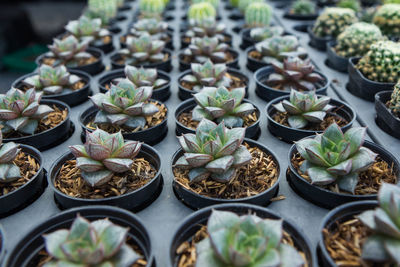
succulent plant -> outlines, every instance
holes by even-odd
[[[368,23],[372,23],[374,17],[377,11],[380,6],[379,6],[373,5],[375,6],[365,7],[361,12],[360,17],[360,21],[366,22]]]
[[[238,8],[241,13],[244,14],[245,14],[245,12],[248,6],[253,3],[258,2],[265,2],[262,0],[239,0],[238,4]]]
[[[161,62],[164,60],[165,56],[162,51],[165,46],[165,42],[160,40],[153,40],[147,32],[138,37],[127,36],[126,41],[126,48],[119,50],[119,54],[125,59],[125,65],[141,65],[145,64]]]
[[[164,0],[140,0],[139,4],[139,8],[141,16],[145,18],[160,18],[163,12],[164,12],[165,6]]]
[[[219,86],[230,87],[232,80],[224,74],[228,73],[227,72],[227,66],[224,64],[213,64],[208,58],[205,63],[201,64],[197,63],[192,63],[191,66],[192,74],[188,74],[182,77],[181,81],[188,83],[193,85],[193,91],[201,91],[203,87],[221,87]]]
[[[88,0],[88,7],[84,15],[90,18],[100,18],[102,22],[103,25],[108,25],[111,19],[115,17],[117,15],[117,11],[118,7],[116,1],[104,0]]]
[[[370,45],[384,38],[380,30],[376,25],[363,22],[359,22],[351,25],[346,28],[337,38],[337,44],[334,48],[337,55],[348,58],[356,56],[362,56],[368,52]]]
[[[393,3],[400,4],[400,0],[383,0],[383,3],[386,4]]]
[[[127,141],[125,142],[121,132],[110,134],[100,129],[97,129],[91,133],[86,131],[86,143],[83,145],[75,145],[69,147],[71,152],[76,158],[76,165],[81,171],[81,175],[85,182],[92,187],[97,187],[109,182],[115,173],[123,173],[131,170],[133,160],[139,152],[141,147],[141,143],[137,141]]]
[[[94,120],[94,124],[110,124],[119,126],[123,125],[130,128],[135,129],[139,127],[144,127],[146,123],[145,117],[151,116],[159,111],[157,106],[151,103],[147,103],[152,94],[153,88],[148,86],[138,87],[128,79],[123,79],[116,84],[112,84],[110,90],[105,93],[106,94],[98,93],[90,98],[94,105],[99,109]]]
[[[341,190],[353,193],[358,182],[360,172],[369,168],[374,162],[377,155],[369,149],[362,146],[364,142],[366,132],[366,128],[360,127],[354,127],[350,129],[344,134],[336,123],[332,123],[322,134],[318,134],[313,138],[307,138],[296,142],[296,149],[305,160],[300,167],[301,171],[307,174],[310,178],[312,184],[321,185],[336,183]]]
[[[25,85],[30,88],[34,87],[37,90],[41,91],[45,94],[53,95],[62,93],[65,90],[72,90],[73,86],[82,79],[77,75],[71,74],[68,72],[65,66],[61,65],[57,67],[53,67],[43,64],[38,68],[38,74],[26,78],[21,82]]]
[[[246,26],[250,28],[259,27],[265,27],[270,25],[270,23],[272,15],[272,9],[270,5],[264,2],[254,2],[256,3],[251,3],[246,9],[245,14],[245,18]]]
[[[295,0],[291,6],[290,11],[292,14],[305,15],[309,15],[316,14],[316,4],[309,0]]]
[[[332,7],[330,8],[326,8],[319,16],[316,21],[312,30],[315,35],[319,37],[331,37],[335,38],[348,26],[358,21],[354,10],[347,8]]]
[[[264,219],[252,214],[239,216],[232,212],[213,210],[208,220],[207,227],[208,236],[196,245],[197,258],[196,263],[196,267],[214,267],[218,266],[243,267],[271,266],[280,267],[288,266],[295,267],[299,267],[304,265],[304,260],[298,251],[293,247],[282,242],[283,234],[282,220]]]
[[[396,3],[398,4],[386,4],[379,8],[375,15],[374,14],[373,23],[375,24],[380,28],[383,34],[393,37],[400,37],[400,3]]]
[[[18,154],[20,150],[18,145],[13,142],[11,142],[3,143],[3,138],[1,130],[0,133],[0,182],[3,183],[9,183],[14,181],[20,178],[21,176],[20,169],[17,165],[13,164],[13,162]]]
[[[48,106],[39,104],[43,93],[37,93],[33,87],[25,92],[15,88],[11,88],[6,94],[0,94],[0,125],[2,126],[1,131],[2,133],[19,132],[25,134],[34,134],[39,124],[40,120],[55,110]]]
[[[66,30],[80,40],[84,40],[92,43],[101,41],[101,38],[111,35],[111,33],[106,29],[102,27],[102,22],[100,18],[96,18],[92,19],[86,16],[82,16],[77,20],[67,22],[69,23],[65,27]]]
[[[245,128],[234,128],[230,129],[226,128],[223,122],[218,125],[209,120],[203,119],[196,129],[196,134],[185,134],[179,137],[179,142],[185,154],[175,162],[175,167],[190,170],[188,175],[190,182],[199,182],[210,177],[213,180],[224,183],[228,182],[235,177],[238,169],[251,161],[252,157],[250,153],[242,143],[245,135]]]
[[[126,242],[128,229],[114,224],[107,219],[101,219],[91,222],[82,217],[78,214],[77,218],[73,222],[70,229],[61,229],[48,234],[44,235],[45,247],[48,254],[52,257],[51,261],[44,264],[43,267],[70,266],[83,266],[87,267],[92,266],[132,266],[137,260],[141,258]]]
[[[168,23],[159,20],[155,18],[144,18],[146,19],[141,19],[134,23],[132,27],[129,32],[134,36],[136,37],[140,37],[142,35],[146,33],[150,34],[151,38],[154,40],[166,40],[168,37]]]
[[[355,67],[360,70],[366,78],[377,82],[396,83],[400,78],[400,43],[396,42],[388,41],[378,41],[370,46],[368,53],[363,56],[359,61]]]
[[[217,37],[220,42],[221,42],[225,41],[225,37],[224,34],[226,30],[226,25],[222,23],[216,23],[218,22],[214,19],[205,19],[200,22],[198,22],[195,20],[190,20],[189,22],[190,28],[186,31],[184,35],[191,38],[196,37]]]
[[[218,9],[220,1],[218,0],[191,0],[192,4],[200,3],[204,3],[205,2],[209,3],[216,9]]]
[[[188,56],[194,59],[192,62],[204,63],[208,59],[215,63],[222,63],[226,62],[225,56],[225,52],[228,48],[228,45],[225,43],[220,43],[217,37],[205,37],[201,38],[197,37],[191,38],[191,43],[188,48],[184,50],[183,55]]]
[[[337,7],[344,8],[348,8],[354,10],[356,13],[360,11],[361,9],[361,4],[359,0],[340,0],[337,5]]]
[[[372,230],[372,235],[369,235],[362,247],[362,253],[361,258],[364,260],[375,262],[382,264],[386,263],[394,263],[390,266],[400,266],[400,186],[386,183],[382,183],[378,195],[379,206],[374,210],[366,210],[357,217],[367,227]]]
[[[254,41],[259,42],[263,41],[270,38],[277,36],[282,36],[284,32],[284,30],[282,27],[278,26],[269,26],[267,27],[260,27],[252,28],[250,31],[250,36]]]
[[[147,86],[153,87],[153,89],[157,89],[169,83],[166,79],[158,78],[158,73],[157,69],[148,68],[144,68],[142,67],[138,68],[133,66],[126,65],[124,70],[126,78],[130,80],[136,87],[140,87]],[[118,78],[113,80],[114,82],[118,82],[123,80],[123,78]]]
[[[255,107],[249,103],[242,103],[245,96],[245,88],[235,88],[230,91],[224,87],[204,87],[200,92],[193,95],[195,102],[196,100],[197,105],[192,112],[192,120],[196,121],[200,121],[205,118],[219,123],[223,121],[225,125],[230,128],[237,127],[243,127],[244,122],[243,118],[255,111]]]
[[[54,63],[51,65],[56,66],[63,64],[68,67],[72,67],[77,66],[77,62],[80,60],[87,59],[92,57],[90,53],[85,52],[89,44],[88,40],[79,41],[76,37],[71,35],[63,39],[54,39],[53,44],[47,47],[51,50],[46,55],[46,57],[51,57],[55,59]]]
[[[230,3],[232,7],[237,8],[239,3],[239,0],[230,0],[229,3]]]
[[[392,112],[398,116],[400,115],[400,79],[399,81],[395,86],[393,91],[391,95],[391,98],[389,102],[389,108]]]
[[[200,23],[204,21],[205,20],[216,19],[216,11],[215,9],[210,3],[206,2],[202,2],[194,4],[193,4],[189,7],[187,15],[190,22],[191,21],[195,21],[196,23]]]

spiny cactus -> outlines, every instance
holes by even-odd
[[[99,42],[104,37],[112,35],[108,30],[102,27],[102,22],[100,18],[96,18],[92,19],[86,16],[82,16],[77,20],[67,22],[69,23],[65,27],[66,30],[77,38],[81,40],[86,40],[90,42]]]
[[[204,63],[208,59],[215,63],[223,63],[226,61],[225,56],[226,58],[225,52],[228,48],[228,45],[225,43],[219,43],[218,37],[204,37],[202,38],[196,37],[191,39],[191,43],[188,48],[184,50],[183,55],[191,57],[194,59],[192,62]]]
[[[104,26],[109,24],[110,20],[116,16],[118,7],[116,1],[104,0],[88,0],[88,7],[86,13],[85,11],[85,16],[87,16],[91,18],[100,18],[102,22],[103,27]]]
[[[139,37],[144,34],[148,33],[154,41],[155,40],[164,40],[168,39],[168,23],[159,20],[155,18],[144,18],[146,19],[141,19],[134,23],[132,27],[128,32],[136,37]]]
[[[9,183],[14,181],[20,178],[21,177],[20,168],[16,165],[13,162],[20,151],[19,146],[13,142],[11,142],[3,143],[3,138],[1,130],[0,133],[0,182],[3,183]]]
[[[218,0],[192,0],[190,1],[194,4],[199,3],[205,3],[203,2],[209,3],[216,9],[218,9],[220,1]]]
[[[354,10],[355,12],[359,12],[361,9],[361,4],[359,0],[340,0],[337,5],[337,7],[344,8],[348,8]]]
[[[398,116],[400,115],[400,79],[399,81],[395,86],[393,91],[391,95],[391,98],[389,104],[389,108],[392,112]]]
[[[355,13],[353,9],[345,8],[332,7],[330,8],[326,8],[319,16],[316,21],[312,30],[315,35],[319,37],[331,37],[335,38],[348,26],[358,21]]]
[[[205,20],[211,20],[211,19],[215,20],[216,18],[216,11],[215,9],[210,3],[206,2],[201,2],[199,3],[193,4],[189,7],[187,15],[189,21],[193,21],[196,23],[201,23]]]
[[[380,28],[383,34],[394,37],[400,37],[400,3],[396,3],[398,4],[386,4],[379,8],[375,15],[374,14],[373,23],[375,24]]]
[[[139,8],[141,16],[145,18],[160,18],[163,12],[164,12],[165,6],[164,0],[140,0],[139,4]]]
[[[168,82],[168,81],[164,79],[158,78],[158,74],[157,69],[147,68],[139,67],[141,68],[135,68],[137,67],[127,65],[124,70],[126,78],[128,79],[137,87],[149,86],[154,88],[155,89],[159,88],[169,83]],[[115,79],[115,81],[119,82],[120,81],[124,79]]]
[[[226,25],[222,23],[217,23],[215,19],[205,19],[201,22],[196,22],[196,20],[190,20],[189,23],[190,27],[188,31],[186,31],[184,35],[191,38],[196,37],[217,37],[220,42],[221,42],[225,41],[225,37],[224,34],[226,30]]]
[[[253,3],[258,2],[264,2],[264,0],[239,0],[238,5],[238,7],[239,11],[243,14],[245,14],[245,12],[248,6]]]
[[[309,15],[316,14],[316,7],[315,3],[314,3],[309,0],[297,0],[293,2],[290,9],[290,13],[294,14],[303,15]]]
[[[54,39],[53,44],[47,46],[51,50],[46,55],[46,57],[51,57],[55,59],[53,66],[57,66],[63,64],[69,67],[75,67],[78,65],[78,61],[90,58],[92,57],[90,53],[86,52],[89,44],[88,40],[79,41],[73,36],[71,35],[63,39]]]
[[[266,3],[262,2],[254,2],[256,3],[251,3],[246,9],[245,14],[245,18],[246,26],[251,28],[258,27],[265,27],[270,25],[270,23],[272,15],[272,9],[270,5]]]
[[[250,36],[254,41],[259,42],[263,41],[270,38],[277,36],[282,36],[284,32],[284,30],[282,27],[278,26],[273,26],[269,27],[257,27],[250,30]]]

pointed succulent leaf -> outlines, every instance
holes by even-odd
[[[113,172],[109,170],[100,170],[102,171],[90,172],[82,172],[81,174],[84,179],[90,186],[95,187],[102,185],[108,182],[109,182],[113,175]]]
[[[337,178],[325,170],[327,169],[320,167],[312,167],[307,170],[308,175],[309,175],[312,182],[312,184],[320,185],[324,185],[329,184],[335,181],[335,179]]]
[[[79,169],[85,172],[95,172],[104,169],[104,164],[103,166],[102,162],[90,158],[84,157],[77,157],[76,160],[76,164]]]
[[[194,168],[189,171],[189,179],[191,183],[195,182],[199,182],[206,179],[210,176],[211,173],[204,168],[200,168],[202,167],[198,168]]]
[[[358,173],[350,173],[346,175],[341,177],[337,180],[337,183],[340,189],[347,192],[354,194],[356,186],[357,186],[358,182]]]
[[[132,159],[122,158],[109,158],[102,161],[105,167],[113,172],[118,173],[122,173],[130,170],[132,166],[133,162],[133,160]]]
[[[221,174],[227,171],[232,165],[234,161],[234,157],[229,155],[210,161],[205,167],[206,169],[212,173]]]

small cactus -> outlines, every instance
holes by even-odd
[[[253,3],[248,6],[245,12],[245,19],[247,27],[253,28],[256,27],[262,27],[269,26],[272,14],[272,10],[271,6],[266,3],[260,2],[255,2],[257,3]]]
[[[216,16],[216,11],[215,9],[210,3],[206,2],[201,2],[199,3],[193,4],[189,7],[187,15],[188,15],[188,19],[189,21],[193,21],[197,23],[201,23],[205,20],[209,20],[211,19],[215,20]]]
[[[395,86],[393,91],[391,95],[391,99],[389,103],[389,108],[392,112],[398,116],[400,116],[400,79],[399,81]]]
[[[164,12],[165,6],[164,0],[140,0],[139,4],[139,8],[141,15],[145,18],[158,18],[162,16],[160,15]]]

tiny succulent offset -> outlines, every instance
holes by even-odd
[[[318,134],[313,138],[307,138],[296,142],[296,149],[305,160],[301,165],[300,170],[309,176],[312,184],[319,185],[326,185],[334,183],[338,185],[339,189],[354,194],[355,189],[359,179],[359,173],[369,168],[375,161],[377,154],[367,148],[362,146],[364,142],[366,132],[366,128],[360,127],[353,127],[343,134],[339,126],[335,122],[325,130],[323,134]]]
[[[201,38],[195,37],[191,39],[191,43],[188,48],[184,50],[183,55],[193,58],[194,62],[200,63],[204,63],[209,59],[214,63],[226,63],[226,52],[229,46],[225,43],[220,43],[217,37],[205,37]]]
[[[224,122],[225,126],[230,128],[237,127],[243,127],[244,122],[243,118],[255,111],[255,107],[249,103],[242,103],[245,96],[245,88],[235,88],[230,91],[224,87],[204,87],[202,91],[193,95],[195,102],[196,100],[197,105],[192,112],[192,120],[196,121],[200,121],[205,118],[219,123]]]
[[[216,18],[216,11],[215,9],[210,3],[206,2],[199,2],[201,3],[196,3],[191,5],[188,10],[188,13],[187,13],[189,21],[194,21],[197,23],[201,23],[205,20],[215,20]]]
[[[54,110],[48,106],[39,104],[43,93],[37,93],[33,87],[25,92],[15,88],[11,88],[6,94],[0,94],[0,125],[2,126],[1,131],[3,133],[17,132],[31,135],[35,133],[41,119],[45,117]]]
[[[245,128],[234,128],[230,129],[226,128],[223,122],[218,125],[210,120],[203,119],[196,129],[196,134],[185,134],[179,137],[179,142],[185,154],[179,158],[174,165],[176,168],[189,169],[188,177],[191,183],[195,182],[199,182],[210,177],[212,180],[223,183],[227,183],[235,177],[239,168],[250,163],[252,157],[250,153],[242,143],[245,136]]]
[[[73,222],[70,229],[61,229],[48,234],[43,235],[46,251],[51,256],[51,260],[43,265],[45,267],[70,266],[90,267],[91,266],[132,266],[141,256],[132,249],[126,242],[127,241],[128,229],[117,225],[106,219],[101,219],[90,222],[78,214],[77,218]]]
[[[391,98],[389,102],[389,108],[392,112],[398,116],[400,116],[400,79],[399,81],[395,86],[393,91],[391,95]]]
[[[73,86],[78,82],[82,80],[79,76],[72,74],[68,72],[65,66],[61,65],[57,67],[54,67],[44,64],[39,67],[38,74],[25,78],[22,82],[24,85],[30,88],[34,87],[36,90],[41,91],[46,95],[60,94],[64,91],[68,90],[72,90]]]
[[[140,87],[147,86],[153,87],[153,89],[157,89],[169,83],[166,79],[158,78],[158,74],[157,69],[148,68],[144,68],[142,67],[138,68],[133,66],[126,65],[124,70],[126,78],[130,80],[136,87]],[[114,82],[118,82],[124,79],[122,78],[118,78],[113,80]]]
[[[217,37],[220,42],[221,42],[225,41],[225,37],[224,34],[226,30],[226,25],[222,23],[217,23],[215,19],[205,19],[200,22],[198,22],[195,20],[190,20],[189,22],[190,28],[185,32],[185,36],[190,38],[197,37]]]
[[[309,0],[297,0],[295,1],[294,1],[291,7],[290,11],[292,14],[305,15],[311,15],[316,14],[316,4]]]
[[[90,53],[86,52],[89,44],[89,40],[84,40],[80,41],[72,35],[70,35],[63,39],[54,39],[53,44],[47,47],[51,50],[46,55],[46,57],[50,57],[55,59],[54,63],[51,65],[56,66],[63,64],[69,67],[73,67],[78,66],[78,61],[88,59],[92,57]]]
[[[112,35],[106,28],[102,28],[102,22],[100,18],[96,18],[92,19],[86,16],[81,16],[78,20],[70,21],[65,27],[66,30],[80,40],[84,40],[94,44],[102,44],[101,38]]]
[[[117,11],[118,7],[116,1],[104,0],[88,0],[88,7],[86,13],[85,11],[85,15],[91,18],[100,18],[102,22],[103,25],[108,25],[111,19],[115,17],[117,15]]]
[[[361,258],[364,260],[370,261],[382,264],[387,263],[392,263],[392,266],[400,266],[400,186],[386,183],[383,183],[379,191],[378,196],[379,206],[374,210],[369,210],[362,213],[358,216],[359,220],[372,231],[363,245]]]
[[[375,24],[380,28],[383,34],[393,37],[400,37],[400,2],[396,3],[398,4],[386,4],[379,8],[375,15],[374,14],[373,23]]]
[[[357,22],[357,18],[354,10],[347,8],[332,7],[330,8],[326,8],[323,13],[321,13],[317,19],[312,30],[315,35],[319,37],[337,37],[345,28],[345,27]]]
[[[291,90],[289,100],[283,100],[277,104],[273,105],[278,112],[284,113],[288,113],[288,123],[290,127],[298,129],[304,128],[306,126],[310,123],[321,123],[324,119],[327,112],[331,110],[334,106],[329,105],[330,97],[324,96],[317,97],[314,91],[303,93],[299,92],[295,90]]]
[[[286,266],[299,267],[304,265],[304,260],[298,251],[293,247],[282,242],[283,238],[283,231],[282,220],[264,219],[252,214],[239,216],[233,212],[213,210],[207,224],[208,237],[196,244],[196,252],[197,256],[196,263],[196,267],[221,267],[225,266],[236,267],[252,267],[267,266],[282,267]]]
[[[11,142],[3,143],[3,139],[1,131],[0,132],[0,183],[9,183],[14,181],[20,178],[21,176],[20,169],[17,165],[13,164],[13,162],[20,151],[19,146],[13,142]]]
[[[265,27],[270,25],[270,23],[272,15],[272,9],[270,5],[264,2],[254,2],[256,3],[251,3],[246,9],[245,14],[245,18],[246,26],[250,28],[259,27]]]
[[[168,23],[159,20],[155,18],[145,18],[139,20],[133,24],[132,28],[130,29],[129,33],[136,37],[140,37],[141,35],[146,33],[150,34],[151,38],[154,40],[167,40],[168,38]]]
[[[279,36],[283,35],[284,31],[284,30],[282,27],[278,26],[273,26],[269,27],[257,27],[250,30],[250,36],[254,41],[259,42],[260,42],[275,36]]]
[[[110,134],[100,129],[96,129],[95,131],[86,133],[86,143],[83,145],[75,145],[69,147],[71,152],[76,158],[76,165],[81,171],[81,175],[85,182],[92,187],[97,187],[109,182],[115,173],[123,173],[131,170],[133,164],[133,160],[137,155],[141,148],[141,143],[137,141],[124,141],[124,139],[121,132]]]

